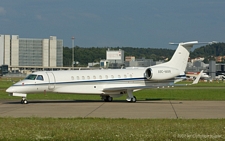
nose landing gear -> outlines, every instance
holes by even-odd
[[[21,102],[21,104],[28,104],[28,102],[25,97],[22,97]]]

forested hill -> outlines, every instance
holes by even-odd
[[[80,65],[86,66],[90,62],[99,62],[100,59],[106,59],[106,50],[108,50],[108,48],[110,48],[110,50],[117,50],[121,49],[125,51],[125,56],[135,56],[136,59],[146,58],[147,59],[159,60],[163,60],[167,58],[170,59],[172,56],[175,50],[167,49],[144,48],[142,48],[124,47],[94,47],[86,48],[75,46],[74,51],[75,61],[78,61]],[[194,50],[191,54],[190,56],[191,58],[202,57],[209,58],[213,56],[224,56],[225,54],[225,43],[217,43],[215,44],[203,46]],[[72,59],[72,49],[68,47],[63,47],[63,65],[66,66],[71,66]]]
[[[203,46],[194,50],[195,51],[191,52],[190,57],[193,58],[200,57],[204,57],[206,59],[213,59],[213,57],[220,56],[225,56],[225,43],[216,43],[214,44]]]

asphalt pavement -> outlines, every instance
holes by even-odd
[[[0,117],[38,117],[69,118],[80,117],[85,118],[89,117],[108,118],[117,118],[140,119],[202,119],[212,119],[225,118],[225,101],[176,101],[172,100],[146,101],[138,101],[135,103],[129,103],[125,101],[115,101],[111,102],[95,101],[60,101],[56,100],[36,101],[29,101],[29,104],[20,104],[20,101],[14,100],[5,100],[0,102]]]

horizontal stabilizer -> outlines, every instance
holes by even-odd
[[[184,46],[198,44],[200,42],[197,41],[190,41],[192,42],[188,42],[174,43],[168,43],[171,45],[180,45]]]
[[[192,42],[187,42],[181,43],[183,42],[179,43],[173,43],[171,42],[168,44],[173,45],[179,45],[180,44],[184,46],[186,45],[190,45],[201,44],[210,44],[219,43],[217,41],[207,42],[202,42],[194,41],[190,41]]]

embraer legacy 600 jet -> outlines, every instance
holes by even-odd
[[[147,88],[173,86],[175,81],[176,76],[183,75],[186,68],[190,50],[194,45],[200,43],[197,41],[179,43],[177,48],[175,52],[170,61],[161,64],[140,69],[113,69],[91,70],[81,70],[59,71],[41,71],[35,72],[29,75],[23,80],[14,84],[6,90],[11,96],[17,96],[22,97],[21,104],[26,104],[29,102],[26,100],[27,94],[34,93],[42,93],[51,92],[56,93],[87,94],[91,94],[100,95],[103,100],[109,102],[113,100],[113,97],[118,97],[127,94],[127,102],[136,102],[136,97],[132,95],[135,91]]]

